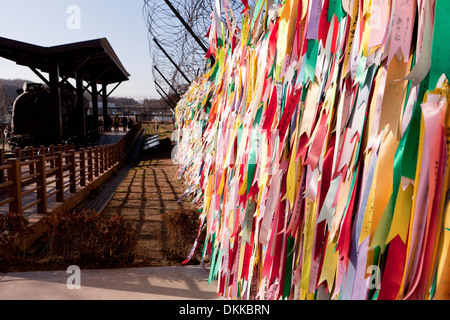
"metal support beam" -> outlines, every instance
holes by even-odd
[[[193,31],[192,29],[186,22],[180,14],[176,9],[170,2],[169,0],[164,0],[165,2],[173,12],[187,30],[198,44],[204,50],[205,54],[209,51],[207,47],[205,45],[198,37]],[[214,65],[215,59],[213,55],[210,56],[211,64],[212,65]]]
[[[156,86],[164,93],[169,100],[173,102],[169,95],[165,92],[161,86],[155,81]]]
[[[173,5],[168,0],[164,0],[165,2],[173,12],[187,30],[191,35],[194,39],[205,52],[206,54],[208,51],[208,49],[204,44],[197,36],[183,18]]]
[[[154,68],[160,75],[163,79],[170,87],[177,95],[179,98],[180,96],[179,94],[175,89],[170,83],[159,70],[155,65]]]
[[[93,55],[89,55],[89,56],[79,63],[69,74],[62,78],[61,82],[60,80],[60,85],[61,85],[68,81],[68,79],[72,77],[91,57]]]
[[[102,72],[100,74],[96,75],[96,79],[100,79],[106,72],[112,69],[114,69],[114,67],[106,67],[108,68],[104,68]]]
[[[155,43],[166,56],[175,67],[185,79],[188,83],[189,84],[191,84],[191,79],[190,81],[187,77],[181,70],[178,66],[168,54],[162,47],[159,43],[156,38],[153,38],[153,40]]]
[[[103,114],[103,118],[104,130],[105,132],[110,129],[107,126],[108,110],[107,105],[108,107],[108,98],[107,89],[107,85],[106,83],[102,85],[102,98]]]
[[[37,69],[33,67],[29,67],[47,86],[50,86],[49,80],[46,79]]]
[[[99,125],[98,116],[99,116],[98,111],[98,94],[97,85],[96,81],[92,81],[92,85],[91,83],[92,89],[92,104],[94,123],[95,136],[98,136],[99,129]]]
[[[174,110],[174,108],[167,100],[159,91],[160,90],[156,90],[161,97],[166,103],[170,108],[173,112]]]
[[[76,78],[76,87],[77,103],[76,108],[77,106],[77,117],[79,125],[79,131],[81,139],[81,143],[84,147],[85,146],[87,142],[86,137],[86,127],[85,118],[84,97],[83,78],[81,74],[82,73],[77,72],[75,76]]]
[[[117,83],[115,87],[107,94],[107,97],[109,97],[117,88],[122,82],[122,81],[118,83]]]
[[[89,83],[83,88],[83,91],[87,91],[88,93],[92,95],[92,93],[89,89],[90,85],[91,87],[91,82],[87,82]]]
[[[52,116],[55,121],[51,122],[55,124],[54,133],[54,139],[55,144],[61,143],[63,138],[62,129],[62,123],[61,100],[61,93],[59,83],[59,63],[57,57],[51,57],[49,64],[49,83],[51,99],[51,104]]]
[[[64,83],[66,84],[64,85],[67,85],[67,87],[70,87],[73,91],[76,95],[76,93],[77,89],[69,82],[68,81]]]

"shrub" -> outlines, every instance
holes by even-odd
[[[200,222],[199,219],[199,215],[197,211],[193,210],[180,209],[175,211],[168,212],[162,216],[167,235],[166,247],[165,249],[169,258],[183,260],[188,256],[196,239]],[[199,257],[194,256],[194,259]]]
[[[46,222],[49,226],[49,230],[47,236],[48,245],[50,250],[50,255],[54,255],[60,257],[64,260],[78,259],[79,260],[91,260],[97,248],[97,237],[102,230],[99,218],[95,212],[82,211],[46,217]]]
[[[29,222],[23,214],[9,213],[5,215],[0,215],[0,272],[7,272],[11,270],[38,270],[50,268],[61,268],[73,264],[88,268],[129,266],[134,260],[137,237],[134,225],[121,216],[115,215],[108,219],[103,219],[96,213],[92,211],[75,211],[75,212],[44,217],[43,221],[48,227],[48,231],[26,253],[15,249],[15,240],[18,234],[26,232]]]
[[[107,251],[103,251],[105,260],[110,264],[125,264],[133,262],[137,240],[137,235],[134,226],[123,217],[118,215],[113,215],[110,219],[106,221],[106,231],[102,234],[103,238],[103,246]]]
[[[92,211],[81,211],[46,218],[49,226],[49,230],[47,234],[47,238],[50,255],[55,258],[61,259],[67,263],[76,264],[80,266],[99,266],[104,267],[121,265],[132,261],[134,254],[136,243],[136,232],[134,226],[124,218],[119,216],[113,216],[107,220],[102,219],[98,214]]]
[[[12,213],[11,212],[6,214],[0,214],[0,258],[5,262],[9,263],[13,261],[16,257],[16,252],[14,244],[14,240],[17,235],[25,230],[28,225],[28,220],[24,214]]]

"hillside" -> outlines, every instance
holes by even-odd
[[[136,110],[140,110],[139,113],[147,113],[143,110],[147,110],[149,114],[149,110],[156,109],[159,111],[166,109],[168,114],[170,114],[170,109],[166,102],[162,99],[146,99],[143,101],[136,101],[135,99],[126,97],[114,97],[112,96],[108,99],[110,103],[114,103],[117,109],[122,110],[126,110],[131,109]],[[31,81],[20,79],[0,79],[0,107],[6,107],[11,106],[14,101],[18,95],[17,90],[22,89],[25,82],[31,82]],[[90,102],[91,96],[86,93],[86,97]],[[174,101],[172,100],[172,105],[174,105]],[[99,97],[99,101],[101,101],[101,97]]]
[[[0,79],[0,102],[2,105],[2,107],[5,102],[13,104],[11,103],[17,98],[18,94],[17,91],[18,89],[22,89],[23,85],[25,82],[29,82],[28,80],[18,79]]]

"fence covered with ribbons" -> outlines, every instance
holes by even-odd
[[[258,0],[254,8],[247,7],[241,26],[234,25],[228,2],[216,0],[209,33],[210,53],[216,56],[215,66],[193,83],[177,105],[176,116],[177,139],[176,162],[187,187],[186,192],[199,207],[201,224],[207,236],[199,246],[210,259],[210,280],[217,283],[218,293],[226,298],[251,299],[450,299],[450,218],[448,202],[449,178],[448,158],[449,126],[448,114],[450,63],[449,18],[450,2],[446,0]]]

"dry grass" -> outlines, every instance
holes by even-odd
[[[172,133],[174,129],[174,127],[172,123],[166,122],[158,122],[156,126],[155,122],[151,121],[152,122],[144,122],[143,125],[143,129],[145,129],[147,134],[151,136],[154,135],[158,134],[160,139],[171,138]]]

